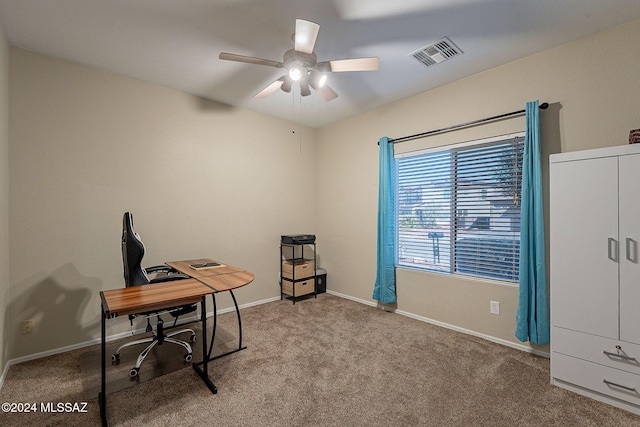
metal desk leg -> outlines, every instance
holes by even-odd
[[[214,345],[217,328],[217,306],[216,302],[215,293],[212,293],[211,296],[212,296],[213,308],[213,328],[212,332],[211,341],[207,355],[207,359],[212,361],[211,357],[212,351]]]
[[[199,363],[193,363],[193,367],[196,372],[201,378],[214,395],[217,393],[217,388],[209,378],[208,373],[208,363],[209,361],[207,353],[206,316],[206,296],[202,296],[201,303],[202,338],[203,343],[202,345],[203,357],[203,361]],[[200,363],[203,366],[200,369]]]
[[[209,360],[214,360],[234,353],[242,350],[246,349],[246,345],[244,348],[242,345],[242,329],[241,318],[239,308],[236,299],[232,290],[229,290],[233,300],[236,311],[238,322],[239,345],[237,349],[221,354],[212,358],[210,357],[211,355],[214,343],[217,317],[215,294],[212,294],[213,301],[214,305],[214,330],[212,334],[212,341],[210,345],[209,350],[208,356]]]
[[[238,322],[239,340],[239,345],[238,350],[241,350],[246,348],[247,347],[242,347],[242,327],[240,313],[237,301],[232,290],[230,290],[231,295],[234,303],[237,315]]]
[[[99,402],[100,410],[101,421],[103,426],[108,426],[108,421],[106,415],[106,344],[106,316],[104,310],[104,306],[101,306],[101,377],[101,390],[98,397]]]

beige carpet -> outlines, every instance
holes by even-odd
[[[138,336],[120,339],[107,344],[107,393],[114,393],[181,369],[189,367],[191,363],[186,363],[183,358],[187,353],[185,349],[178,345],[167,343],[155,346],[145,359],[137,376],[131,379],[129,372],[135,365],[138,356],[147,344],[140,344],[123,348],[120,353],[120,359],[116,362],[111,362],[111,356],[122,343],[152,335],[149,333]],[[100,364],[101,349],[97,347],[85,351],[79,356],[80,368],[84,400],[96,399],[100,391],[101,381],[99,368]],[[238,348],[237,326],[231,331],[223,327],[218,329],[212,356],[216,356]],[[202,361],[202,339],[197,339],[195,343],[190,343],[192,349],[193,363]],[[189,328],[195,332],[198,338],[201,336],[201,325],[199,321],[195,323],[179,326],[178,330]],[[190,333],[179,334],[176,338],[189,342]],[[208,334],[210,334],[212,325],[212,319],[208,320]],[[167,333],[172,331],[167,329]]]
[[[242,310],[245,350],[210,363],[210,377],[219,389],[213,396],[190,366],[108,395],[108,414],[111,425],[122,426],[406,426],[640,426],[640,417],[550,385],[548,360],[504,346],[421,322],[327,294],[320,294],[317,299],[308,299],[292,305],[290,301],[280,301]],[[0,402],[82,402],[87,392],[80,361],[87,352],[96,351],[97,346],[12,366],[0,394]],[[99,411],[96,399],[88,401],[87,413],[58,413],[0,414],[0,426],[99,425]],[[235,313],[219,316],[221,334],[235,335]]]

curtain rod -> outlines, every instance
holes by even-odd
[[[420,138],[426,137],[437,134],[444,133],[482,123],[500,119],[525,113],[526,109],[512,112],[464,123],[455,125],[448,127],[403,137],[391,140],[394,144]],[[544,110],[548,108],[549,104],[545,102],[539,105],[539,108]]]

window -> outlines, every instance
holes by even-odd
[[[524,134],[498,137],[469,144],[462,144],[443,149],[397,155],[396,160],[397,256],[397,266],[454,274],[462,274],[514,282],[518,281],[520,234],[520,206]]]

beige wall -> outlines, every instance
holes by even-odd
[[[9,49],[3,29],[0,25],[0,312],[4,313],[9,286],[9,162],[9,102],[8,98],[9,70]],[[7,358],[6,350],[3,345],[5,334],[5,319],[0,314],[0,382]]]
[[[0,321],[1,365],[9,360],[99,338],[99,290],[122,286],[120,248],[121,216],[126,209],[134,212],[136,226],[148,248],[147,264],[206,255],[239,265],[255,272],[255,283],[237,292],[241,305],[278,296],[276,277],[279,234],[297,232],[317,232],[321,263],[328,271],[328,289],[357,298],[370,301],[375,274],[378,138],[384,135],[397,137],[524,108],[525,101],[537,99],[553,104],[542,116],[544,153],[625,144],[629,130],[640,127],[640,86],[636,75],[640,65],[640,20],[438,88],[319,130],[292,131],[297,125],[202,99],[187,94],[18,49],[10,49],[10,106],[9,137],[0,129],[0,199],[10,204],[10,251],[4,238],[0,251],[0,263],[10,263],[0,277],[0,306],[6,308]],[[398,269],[398,310],[512,342],[518,289],[501,284]],[[397,146],[400,151],[523,129],[523,117]],[[35,318],[36,328],[34,335],[19,335],[20,321]],[[4,39],[0,44],[0,74],[6,82],[7,54]],[[489,300],[501,301],[501,316],[489,315]],[[128,329],[128,321],[109,326],[111,335]],[[6,96],[0,79],[0,108],[6,113]],[[0,233],[8,228],[6,214],[0,212]],[[10,181],[4,154],[10,150]],[[231,301],[221,298],[220,308],[228,307]]]
[[[378,155],[376,142],[381,136],[399,137],[523,109],[526,102],[537,99],[551,104],[551,108],[541,114],[543,152],[545,175],[548,153],[627,144],[629,129],[640,128],[640,86],[638,78],[640,65],[640,19],[620,27],[541,53],[386,106],[322,129],[318,133],[318,177],[317,181],[318,233],[323,238],[324,264],[328,272],[329,289],[360,299],[371,300],[376,268],[376,230]],[[452,276],[397,269],[398,310],[518,344],[514,334],[518,295],[517,288],[495,282],[464,279]],[[524,129],[524,117],[397,145],[397,152],[511,132]],[[501,303],[499,316],[489,314],[489,303],[492,299]],[[438,66],[454,66],[453,61]],[[538,349],[548,352],[548,345]],[[549,187],[545,181],[545,195]]]
[[[146,266],[173,260],[208,256],[253,271],[256,281],[235,293],[241,305],[279,296],[278,276],[279,238],[282,233],[315,232],[315,131],[288,122],[241,110],[147,83],[11,47],[10,76],[10,142],[11,156],[10,189],[11,239],[10,254],[11,276],[5,319],[7,331],[3,345],[10,359],[85,342],[100,337],[100,304],[98,291],[123,286],[120,244],[122,214],[129,209],[134,213],[135,225],[147,247]],[[35,334],[22,336],[19,331],[21,320],[36,319]],[[109,335],[130,329],[125,318],[118,324],[109,326]],[[219,297],[219,310],[232,305],[229,296]]]

